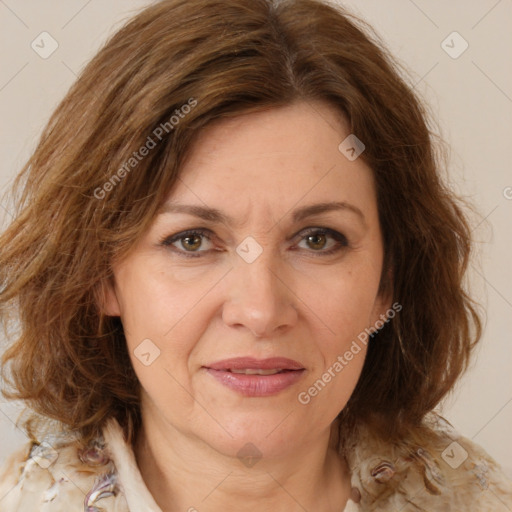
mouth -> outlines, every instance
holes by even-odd
[[[258,359],[245,357],[243,358],[234,358],[217,362],[204,367],[208,373],[224,386],[244,396],[261,397],[275,395],[296,383],[306,370],[301,363],[287,358],[278,358]]]
[[[232,373],[250,375],[274,375],[280,373],[292,371],[297,371],[299,370],[277,369],[237,369],[232,368],[224,370]]]
[[[230,371],[234,373],[242,371],[249,371],[253,370],[258,371],[264,371],[268,370],[277,372],[299,370],[303,370],[304,366],[299,362],[288,358],[280,357],[275,357],[263,359],[259,359],[252,357],[238,357],[223,360],[209,364],[205,367],[215,370]]]

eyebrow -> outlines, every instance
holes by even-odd
[[[189,205],[172,202],[166,202],[161,209],[159,213],[183,213],[195,216],[209,222],[225,224],[231,226],[235,224],[234,219],[217,209],[199,205]],[[335,211],[344,211],[353,213],[357,216],[364,226],[366,226],[366,220],[364,214],[359,208],[349,203],[343,201],[339,202],[326,202],[309,205],[294,210],[292,214],[292,220],[296,223],[308,217],[330,212]]]

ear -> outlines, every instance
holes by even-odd
[[[95,300],[100,311],[103,315],[117,317],[121,316],[121,310],[116,291],[115,282],[113,277],[109,277],[99,282],[94,290]]]

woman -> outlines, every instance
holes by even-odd
[[[461,285],[471,250],[470,229],[459,202],[443,184],[422,107],[383,51],[342,11],[313,0],[274,2],[263,0],[165,0],[146,9],[118,32],[89,64],[56,111],[17,183],[22,187],[17,217],[0,239],[2,318],[18,316],[19,330],[3,359],[8,396],[25,400],[34,413],[24,424],[34,441],[13,456],[2,477],[0,511],[164,511],[277,510],[281,511],[511,510],[512,488],[496,463],[481,448],[452,430],[433,410],[464,371],[482,330],[477,308]]]

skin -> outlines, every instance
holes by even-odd
[[[364,362],[365,346],[306,406],[296,398],[326,372],[365,328],[371,327],[390,307],[391,299],[377,295],[382,270],[383,248],[372,170],[359,158],[350,162],[337,148],[350,133],[343,118],[330,106],[322,102],[299,102],[292,105],[222,120],[207,127],[196,141],[169,202],[217,208],[233,219],[233,224],[209,222],[187,213],[162,212],[127,257],[115,266],[113,284],[108,288],[103,306],[106,313],[122,318],[133,365],[142,387],[143,428],[134,449],[143,478],[160,507],[167,512],[197,510],[208,512],[231,510],[318,511],[342,511],[350,493],[350,476],[345,461],[335,452],[332,434],[338,413],[344,408],[357,383]],[[219,383],[204,370],[203,366],[223,359],[242,356],[265,357],[284,356],[300,362],[305,369],[301,379],[289,388],[269,397],[245,397]],[[324,212],[293,222],[292,213],[303,206],[341,200],[362,210],[364,220],[348,209]],[[144,339],[150,339],[161,354],[147,367],[133,353]],[[250,235],[263,250],[257,259],[249,264],[235,250]],[[263,457],[252,467],[245,466],[236,454],[247,443],[254,445]],[[349,245],[343,245],[330,235],[309,238],[305,228],[329,228],[345,236]],[[198,228],[209,230],[206,237],[172,240],[172,235]],[[333,247],[340,249],[325,255]]]

